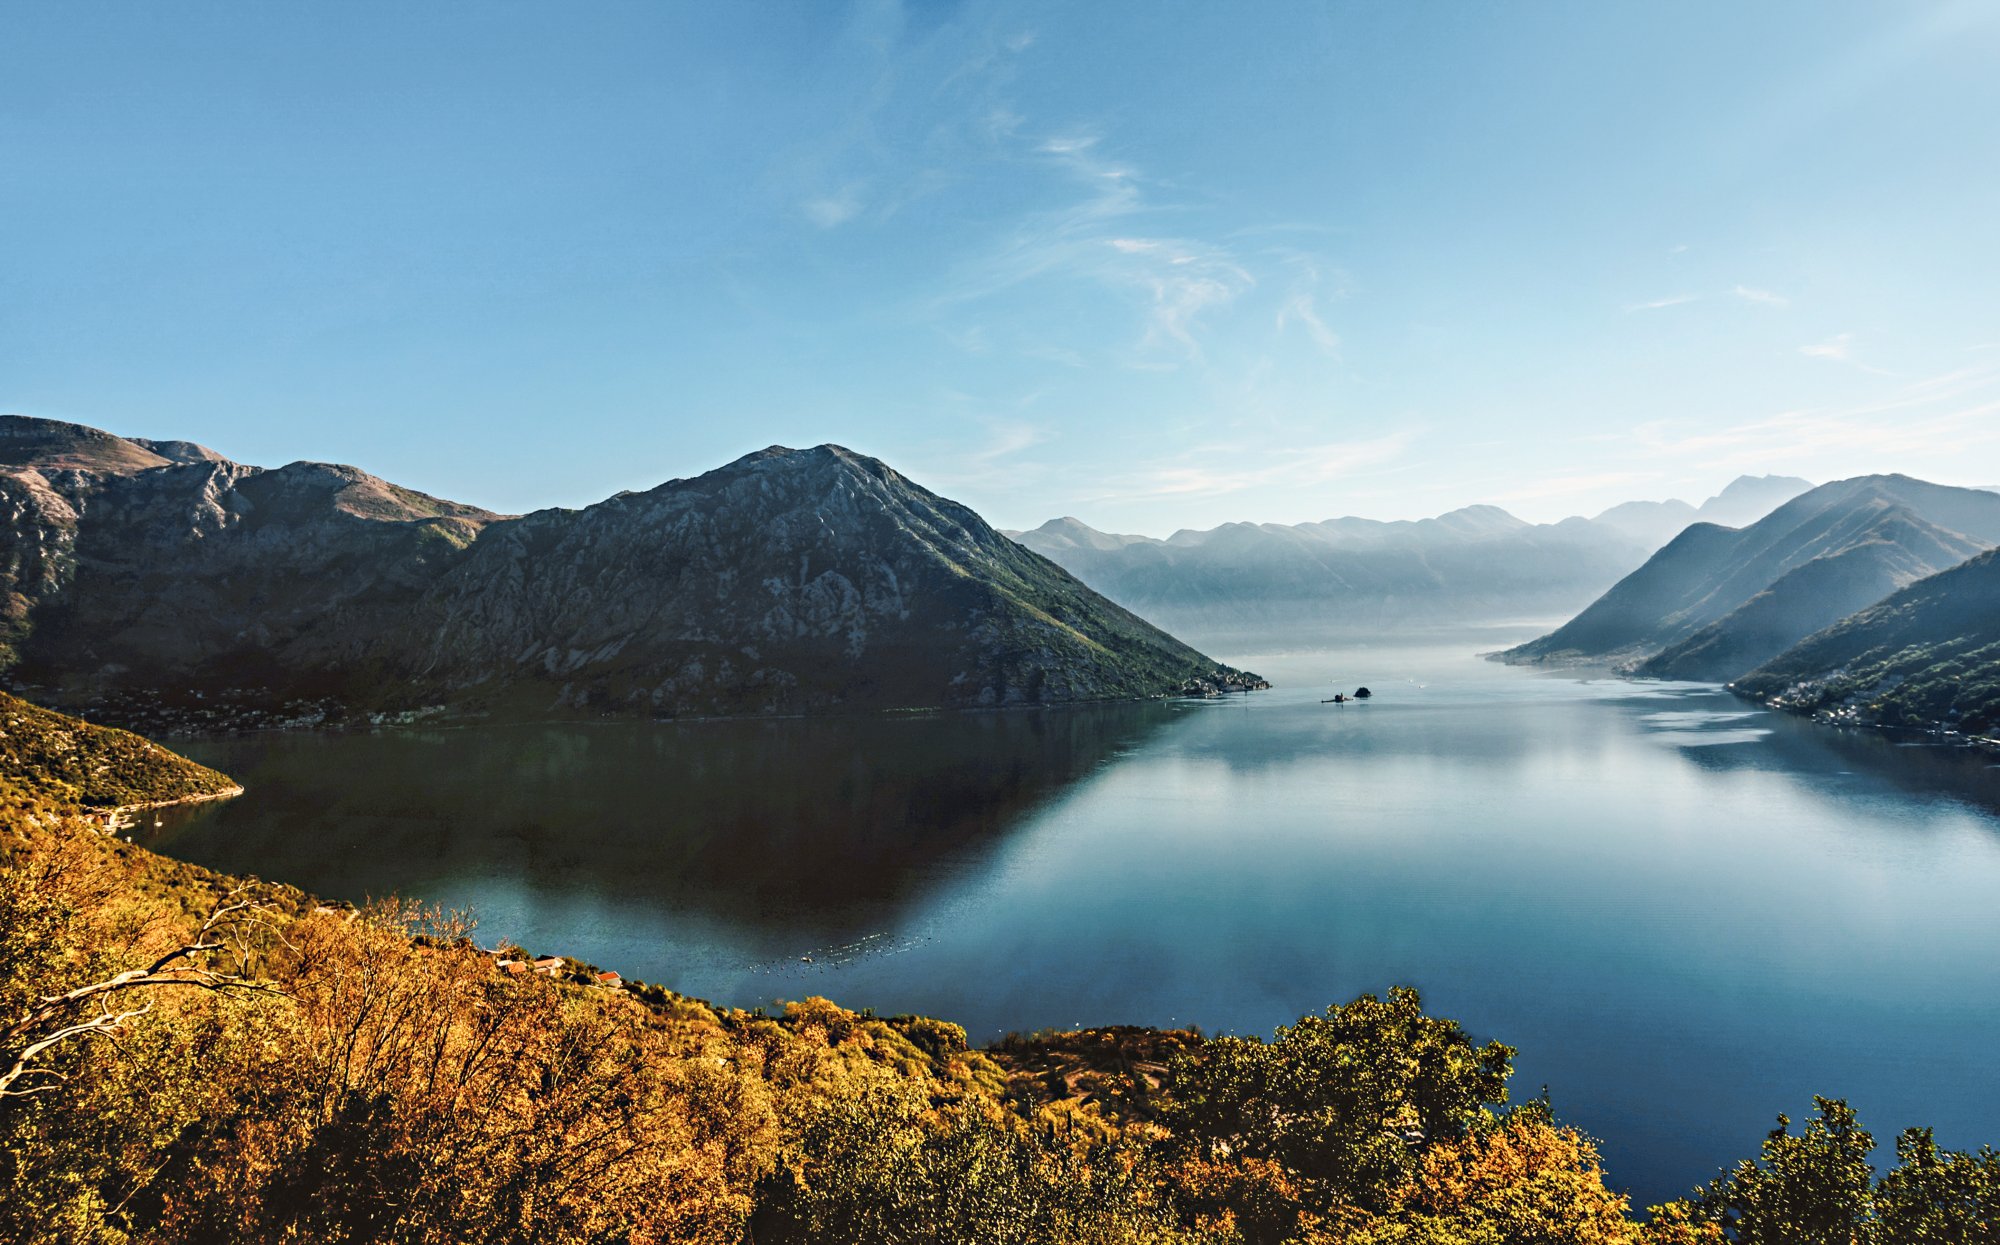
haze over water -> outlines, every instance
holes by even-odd
[[[1718,689],[1501,668],[1473,655],[1526,637],[1501,632],[1422,645],[1350,644],[1333,653],[1227,657],[1274,680],[1275,691],[1223,701],[887,719],[535,726],[191,741],[184,751],[245,781],[246,797],[170,816],[154,847],[352,901],[392,891],[477,911],[483,936],[580,958],[720,1002],[746,1006],[822,993],[850,1006],[953,1018],[978,1040],[1038,1027],[1133,1023],[1258,1033],[1364,991],[1414,983],[1432,1010],[1518,1047],[1516,1099],[1549,1086],[1558,1116],[1602,1138],[1609,1174],[1642,1204],[1674,1195],[1753,1149],[1778,1112],[1808,1115],[1812,1093],[1849,1098],[1880,1141],[1922,1122],[1948,1146],[1976,1148],[2000,1113],[1988,1060],[2000,1010],[2000,763],[1981,757],[1831,730],[1750,707]],[[1367,704],[1318,703],[1365,682],[1377,693]]]

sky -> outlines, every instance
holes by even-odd
[[[320,4],[0,0],[0,410],[207,444],[242,462],[351,462],[406,486],[511,513],[590,501],[702,472],[766,445],[849,445],[1010,528],[1071,514],[1101,529],[1159,535],[1228,522],[1416,517],[1483,502],[1546,521],[1636,498],[1703,499],[1743,472],[1830,478],[1893,470],[1960,485],[2000,482],[2000,2],[1220,3]]]

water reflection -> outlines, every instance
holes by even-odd
[[[1172,721],[1174,707],[1155,703],[1055,711],[857,719],[504,727],[331,736],[279,735],[193,742],[187,752],[247,782],[252,797],[185,811],[158,832],[151,846],[224,870],[258,873],[351,901],[394,893],[416,894],[485,910],[517,888],[707,917],[758,929],[759,941],[782,947],[822,945],[877,933],[938,880],[976,867],[1026,814]]]

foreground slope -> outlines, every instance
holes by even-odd
[[[1991,551],[1927,578],[1813,636],[1734,682],[1734,689],[1783,709],[1881,725],[1946,727],[1977,736],[2000,735],[2000,551]]]
[[[2000,542],[2000,496],[1892,475],[1863,477],[1822,485],[1742,530],[1703,524],[1692,526],[1562,628],[1501,655],[1503,660],[1527,663],[1611,663],[1654,676],[1726,680],[1768,659],[1802,638],[1918,578],[1938,572]]]
[[[765,450],[703,476],[589,506],[511,518],[404,489],[349,466],[303,462],[272,470],[237,464],[191,442],[136,442],[76,425],[11,417],[0,422],[0,669],[67,704],[105,700],[135,714],[161,696],[202,704],[310,700],[332,712],[438,705],[530,714],[557,709],[685,714],[1017,705],[1207,692],[1255,685],[1092,593],[1054,565],[1001,537],[969,510],[919,488],[879,462],[836,447]]]

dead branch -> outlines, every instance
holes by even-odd
[[[282,992],[276,984],[248,976],[251,931],[260,928],[285,941],[270,917],[270,904],[245,896],[241,887],[220,899],[191,937],[143,967],[130,969],[67,991],[41,997],[0,1031],[0,1100],[55,1091],[66,1078],[61,1072],[37,1062],[54,1049],[79,1039],[100,1038],[121,1049],[116,1035],[152,1010],[155,1000],[149,996],[141,1006],[120,1009],[113,1000],[136,992],[178,987],[217,991]],[[233,953],[233,963],[218,963],[223,953]]]

